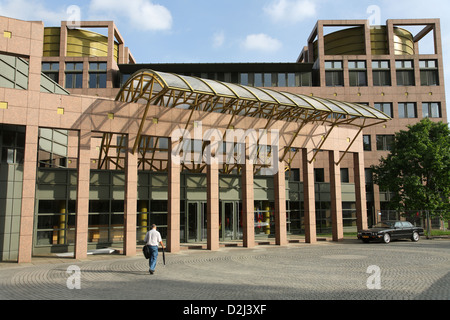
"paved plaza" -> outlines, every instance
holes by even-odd
[[[29,299],[34,300],[133,300],[138,299],[194,301],[207,300],[239,301],[300,300],[450,300],[450,240],[429,240],[422,238],[420,242],[396,241],[389,244],[376,243],[364,244],[356,240],[346,240],[342,242],[319,242],[315,244],[296,243],[281,247],[270,245],[260,245],[253,249],[238,247],[224,247],[215,253],[205,250],[184,250],[175,254],[166,253],[166,266],[162,262],[162,256],[160,252],[156,274],[150,275],[148,271],[148,261],[140,254],[132,258],[121,255],[93,255],[83,262],[68,258],[34,258],[31,264],[0,263],[0,299],[5,300]]]

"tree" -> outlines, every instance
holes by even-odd
[[[402,213],[414,210],[424,217],[427,213],[431,218],[438,217],[446,220],[450,218],[450,130],[447,124],[442,122],[436,123],[427,118],[414,125],[408,126],[408,130],[403,130],[396,133],[391,152],[386,158],[382,157],[378,166],[371,166],[374,174],[374,183],[378,184],[383,190],[388,190],[394,194],[389,204],[390,209],[394,209]]]

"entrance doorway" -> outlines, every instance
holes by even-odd
[[[241,220],[242,204],[238,201],[221,201],[220,206],[219,216],[220,222],[220,237],[222,241],[227,240],[238,240],[243,238],[242,225]]]
[[[207,203],[202,201],[188,201],[186,207],[187,214],[186,215],[187,237],[187,242],[199,242],[207,240]]]

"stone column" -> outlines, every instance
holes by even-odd
[[[315,198],[314,173],[314,165],[308,161],[308,154],[313,152],[309,149],[302,149],[303,182],[304,206],[305,239],[306,243],[317,243],[316,229]]]
[[[125,210],[124,215],[124,254],[127,256],[132,256],[136,255],[136,231],[137,209],[137,191],[138,169],[138,155],[131,152],[134,141],[128,140],[128,148],[126,156],[126,161],[125,174],[126,178],[125,191],[125,202],[124,206]]]
[[[242,167],[241,181],[242,191],[242,203],[243,245],[244,247],[251,248],[255,246],[254,227],[254,184],[253,167],[253,163],[249,155],[249,145],[245,145],[245,161]]]
[[[167,246],[167,250],[172,253],[179,252],[180,248],[180,158],[171,154],[175,143],[169,138],[168,166],[168,225]]]
[[[77,176],[77,189],[76,212],[76,223],[75,240],[74,259],[87,259],[88,241],[88,227],[89,205],[90,172],[90,162],[91,140],[92,133],[89,131],[85,131],[81,130],[79,134],[78,161]]]
[[[278,170],[274,177],[274,184],[275,206],[275,224],[276,240],[276,244],[282,246],[287,244],[286,216],[286,190],[285,173],[284,169],[283,162],[278,162]]]
[[[35,193],[36,185],[38,140],[39,130],[38,126],[27,126],[26,128],[24,161],[23,166],[23,175],[22,198],[20,224],[20,229],[18,255],[18,263],[27,263],[31,262],[32,255],[33,241],[34,216],[35,212]]]
[[[362,152],[353,153],[354,167],[354,173],[356,200],[356,204],[357,226],[358,230],[365,229],[368,227],[367,214],[366,193],[365,184],[364,153]]]
[[[339,160],[340,156],[339,151],[329,151],[329,159],[330,181],[331,205],[332,231],[332,237],[333,241],[343,241],[343,226],[342,203],[341,176],[340,171],[340,164],[336,164]]]
[[[214,161],[210,161],[212,163],[207,165],[207,246],[208,250],[214,251],[219,249],[219,176],[218,163]]]

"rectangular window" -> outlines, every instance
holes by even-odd
[[[420,69],[421,85],[424,86],[438,86],[439,84],[439,78],[437,65],[437,61],[435,60],[422,60],[420,61],[419,62]]]
[[[413,61],[407,60],[403,60],[399,61],[396,61],[396,65],[397,83],[398,86],[414,86],[415,84],[415,79]]]
[[[68,88],[82,88],[82,79],[83,63],[66,63],[65,74],[66,72],[65,87]]]
[[[323,168],[315,168],[314,171],[315,182],[323,182],[325,181],[325,177],[324,170]]]
[[[241,85],[248,86],[249,84],[249,74],[247,73],[241,73],[239,79],[240,77],[239,82]]]
[[[393,142],[394,142],[394,135],[378,135],[376,136],[377,150],[380,151],[391,151]]]
[[[57,62],[43,62],[42,65],[42,72],[55,82],[58,83],[59,81],[59,63]]]
[[[414,103],[400,103],[399,102],[398,107],[399,118],[417,118],[417,111],[416,104]]]
[[[358,87],[367,86],[367,77],[366,62],[364,61],[350,61],[348,62],[349,72],[349,76],[350,86]]]
[[[349,183],[349,169],[347,168],[341,168],[340,171],[341,179],[341,183]]]
[[[263,74],[259,73],[255,73],[254,76],[254,86],[257,87],[262,87],[263,83]]]
[[[107,63],[105,62],[92,62],[90,63],[89,64],[89,88],[106,88],[107,75],[106,70],[107,72]]]
[[[371,136],[369,135],[364,135],[363,138],[363,145],[364,151],[372,151],[371,144]]]
[[[266,87],[272,87],[272,74],[270,73],[264,73],[263,76],[263,86]]]
[[[390,103],[375,103],[374,105],[375,109],[376,109],[384,113],[391,118],[393,118],[393,113],[392,104]]]
[[[340,86],[344,86],[344,81],[343,72],[342,61],[326,61],[325,64],[326,86],[331,87]]]
[[[372,63],[373,75],[373,85],[376,86],[391,86],[391,82],[390,65],[389,61],[373,61]]]
[[[441,109],[440,103],[424,103],[422,104],[423,116],[425,118],[442,118]]]
[[[372,169],[370,168],[365,168],[365,179],[366,193],[372,193],[373,191],[373,176]]]
[[[288,73],[287,76],[287,81],[288,87],[295,87],[296,85],[296,78],[295,73]]]
[[[286,74],[284,73],[278,73],[278,87],[287,87],[287,83],[286,79],[287,81]]]

